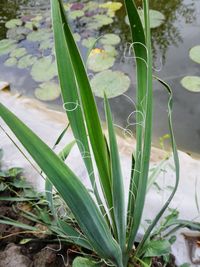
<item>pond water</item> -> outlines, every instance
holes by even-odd
[[[195,154],[200,154],[200,94],[186,90],[181,84],[181,80],[186,76],[200,76],[200,65],[190,59],[189,52],[192,47],[200,44],[200,1],[196,0],[151,0],[151,9],[162,12],[161,17],[156,18],[162,20],[161,25],[152,29],[152,36],[155,74],[169,83],[173,89],[174,97],[174,110],[173,114],[175,133],[179,149]],[[53,101],[46,101],[52,108],[60,108],[59,91],[54,87],[57,81],[53,53],[53,41],[51,27],[49,2],[45,0],[0,0],[0,39],[8,38],[18,40],[5,44],[8,48],[7,53],[2,52],[0,44],[0,79],[11,83],[11,90],[16,90],[26,95],[39,98]],[[83,45],[83,40],[92,37],[96,38],[107,33],[114,33],[121,38],[119,43],[114,35],[103,43],[96,43],[96,48],[93,52],[94,55],[101,54],[103,50],[108,51],[110,62],[105,62],[112,70],[120,71],[130,77],[131,85],[125,95],[118,96],[110,99],[111,106],[114,114],[115,122],[119,127],[128,128],[134,132],[134,127],[128,124],[135,121],[129,116],[135,107],[129,97],[134,101],[135,95],[135,76],[134,59],[128,52],[130,39],[129,28],[125,21],[125,11],[123,6],[110,8],[103,6],[108,1],[69,1],[72,5],[65,3],[65,7],[71,17],[71,24],[82,53],[85,60],[88,48]],[[165,91],[156,81],[154,87],[155,102],[154,115],[154,143],[159,145],[159,139],[168,133],[167,112],[167,95]],[[99,71],[104,69],[101,64],[94,64],[100,68],[94,71],[93,64],[89,71],[92,77]],[[97,96],[97,103],[103,119],[103,100]],[[54,91],[46,98],[45,82],[48,87],[52,87]],[[17,20],[5,26],[6,22],[19,17],[22,21]],[[46,68],[46,78],[41,72],[41,68]],[[40,63],[34,67],[34,62],[40,57]],[[19,47],[27,49],[15,52]],[[139,7],[142,1],[137,0]],[[122,3],[118,0],[112,3]],[[130,82],[126,80],[127,87]],[[25,60],[19,60],[26,56]],[[45,56],[46,62],[42,60]]]

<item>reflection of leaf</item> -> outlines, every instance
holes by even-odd
[[[192,92],[200,92],[200,77],[198,76],[187,76],[185,77],[181,80],[181,82],[182,86],[186,89]]]
[[[17,59],[14,57],[10,57],[12,58],[8,58],[4,63],[5,66],[10,67],[17,65]]]
[[[14,57],[19,58],[25,55],[26,53],[27,55],[27,52],[25,48],[21,47],[22,48],[18,48],[14,50],[10,53],[10,57]]]
[[[101,43],[105,45],[116,45],[120,43],[120,37],[118,35],[114,34],[105,34],[100,40]]]
[[[60,95],[60,89],[57,83],[53,82],[47,82],[42,84],[41,83],[40,87],[35,90],[35,96],[39,99],[43,101],[51,101],[57,99]]]
[[[6,28],[10,29],[13,28],[18,27],[16,26],[21,26],[22,24],[22,23],[21,19],[12,19],[10,20],[5,24]]]
[[[31,72],[31,74],[34,80],[38,82],[42,82],[51,80],[51,79],[57,75],[57,69],[55,61],[53,61],[52,56],[47,56],[49,57],[43,57],[37,60],[33,65]]]
[[[10,53],[13,49],[15,49],[17,45],[15,41],[13,40],[4,39],[0,41],[0,56],[3,55]]]
[[[105,51],[103,49],[102,51],[97,49],[93,49],[88,58],[87,65],[88,69],[89,69],[95,72],[99,72],[108,69],[114,65],[115,59],[115,58]],[[101,51],[96,53],[95,52],[96,50]]]
[[[31,55],[27,55],[19,59],[17,67],[21,69],[27,68],[28,67],[32,65],[36,62],[37,58]]]
[[[92,78],[91,83],[92,89],[95,95],[99,97],[104,97],[104,91],[109,99],[120,95],[127,91],[130,85],[130,78],[123,73],[124,72],[107,70],[97,74]]]
[[[151,8],[150,13],[150,28],[155,28],[161,26],[161,25],[164,21],[165,20],[165,16],[160,12],[156,10],[152,10]],[[141,20],[144,26],[144,14],[143,10],[138,10]],[[129,21],[127,15],[125,18],[125,22],[129,25]]]
[[[189,55],[191,59],[195,62],[200,64],[200,45],[198,45],[194,47],[190,50]]]

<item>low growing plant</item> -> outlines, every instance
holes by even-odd
[[[133,0],[124,0],[129,20],[137,69],[136,126],[136,137],[137,145],[132,157],[130,188],[126,192],[129,196],[127,208],[125,202],[124,183],[110,105],[106,95],[104,95],[104,103],[108,133],[108,138],[104,135],[96,105],[88,77],[87,72],[72,34],[66,17],[64,8],[61,0],[51,0],[52,16],[55,41],[55,46],[59,77],[63,101],[70,125],[84,162],[93,189],[92,193],[88,191],[81,181],[59,156],[51,149],[32,131],[2,104],[0,104],[0,115],[48,178],[46,180],[47,197],[55,220],[55,224],[66,240],[93,252],[108,263],[118,267],[126,267],[131,262],[133,266],[137,263],[145,266],[150,266],[151,262],[147,265],[145,259],[164,254],[169,250],[170,243],[165,240],[151,240],[151,234],[163,214],[167,208],[177,189],[179,177],[179,165],[177,151],[172,128],[171,112],[172,108],[172,92],[168,85],[160,79],[156,78],[167,90],[169,94],[168,110],[170,135],[176,170],[176,179],[175,186],[168,200],[146,230],[141,242],[136,246],[135,241],[141,222],[147,188],[151,147],[152,125],[152,108],[153,104],[152,87],[152,70],[151,37],[149,17],[149,5],[148,0],[143,0],[144,26],[142,23],[135,4]],[[65,220],[57,216],[53,206],[52,190],[54,186],[71,211],[77,224],[67,224]],[[98,178],[94,171],[96,167],[98,171]]]

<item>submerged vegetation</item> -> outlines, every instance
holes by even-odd
[[[86,68],[75,40],[69,25],[70,18],[88,19],[90,30],[112,22],[115,13],[120,7],[119,3],[111,3],[100,7],[107,13],[99,15],[90,14],[88,10],[83,10],[83,4],[63,5],[62,0],[51,0],[52,20],[55,44],[56,65],[52,55],[45,56],[34,60],[31,72],[32,76],[39,82],[43,82],[37,90],[36,95],[41,99],[45,99],[44,91],[52,87],[52,98],[59,95],[60,91],[54,88],[54,83],[44,84],[58,73],[63,102],[74,137],[85,165],[92,190],[88,191],[79,178],[64,162],[75,142],[68,144],[58,155],[51,149],[30,129],[2,104],[0,102],[0,115],[41,169],[37,170],[46,174],[46,199],[49,205],[50,216],[46,214],[45,219],[49,229],[63,239],[90,252],[88,259],[80,259],[88,266],[96,266],[96,259],[102,259],[106,265],[113,265],[119,267],[134,266],[151,266],[153,257],[163,257],[165,267],[169,260],[170,248],[173,241],[167,238],[161,238],[161,231],[177,225],[181,227],[187,225],[199,230],[199,225],[177,220],[177,213],[173,211],[171,217],[167,217],[161,228],[156,227],[168,207],[177,189],[179,181],[179,160],[172,125],[172,90],[165,82],[152,74],[153,70],[151,40],[151,25],[162,22],[163,18],[160,14],[156,13],[156,20],[151,24],[149,15],[155,12],[150,12],[148,0],[143,0],[143,10],[139,12],[133,0],[124,0],[126,8],[132,37],[132,52],[137,68],[137,80],[136,109],[136,149],[133,153],[129,188],[125,190],[124,181],[111,109],[109,104],[108,97],[113,97],[119,91],[125,92],[130,84],[130,80],[125,74],[115,71],[107,70],[113,64],[115,52],[114,46],[120,42],[120,37],[110,34],[104,36],[98,40],[103,46],[104,50],[99,49],[95,50],[90,46],[94,40],[88,40],[84,42],[91,50],[88,56],[87,66],[95,72],[101,72],[94,76],[90,82]],[[140,229],[146,194],[148,187],[149,167],[151,150],[153,113],[153,77],[161,84],[168,94],[168,116],[170,137],[175,168],[175,184],[168,199],[156,216],[149,224],[141,240],[137,243],[137,236]],[[104,135],[93,92],[97,90],[99,96],[104,98],[104,105],[108,134]],[[49,28],[46,39],[43,29],[42,32],[32,30],[28,35],[27,39],[32,42],[43,39],[41,45],[45,50],[48,45],[49,36],[53,34]],[[54,188],[73,216],[63,216],[57,212],[54,194]],[[20,49],[14,53],[10,47],[16,47],[15,41],[9,41],[6,45],[7,52],[16,60],[25,56],[25,50]],[[21,27],[23,23],[15,20],[6,25],[11,29]],[[98,57],[105,57],[103,67],[98,65]],[[125,203],[125,194],[128,194],[128,204]],[[71,12],[66,17],[66,11],[70,8]],[[41,73],[41,69],[45,69],[45,73]],[[58,140],[62,138],[64,131]],[[88,16],[83,15],[87,12]]]

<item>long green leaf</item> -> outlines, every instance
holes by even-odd
[[[122,267],[122,255],[120,247],[113,238],[106,222],[90,195],[79,179],[76,176],[64,163],[50,148],[8,109],[0,103],[0,115],[19,140],[50,180],[73,213],[81,229],[96,252],[103,258],[107,258],[114,262],[119,266]]]
[[[145,243],[149,237],[152,231],[169,205],[174,196],[176,192],[178,187],[179,181],[180,170],[178,153],[174,136],[172,120],[173,97],[173,94],[171,89],[169,85],[161,79],[157,77],[155,77],[164,87],[167,91],[169,95],[168,106],[168,115],[169,127],[171,144],[173,153],[173,157],[175,166],[175,169],[176,179],[174,188],[168,199],[159,212],[151,224],[148,228],[142,240],[137,248],[136,254],[140,252],[140,250]]]
[[[135,51],[137,67],[137,107],[138,108],[137,112],[139,116],[136,119],[137,126],[136,133],[137,148],[136,149],[136,159],[134,175],[131,182],[129,208],[129,216],[132,220],[129,231],[128,248],[129,252],[132,248],[140,224],[144,206],[148,177],[151,146],[152,118],[152,69],[150,24],[149,13],[148,0],[143,1],[144,5],[145,33],[136,7],[133,0],[125,0],[128,15],[131,27],[133,42],[137,44],[133,46]],[[144,129],[140,128],[141,120],[143,121]],[[135,202],[133,197],[133,196],[135,197]]]
[[[112,210],[112,198],[110,180],[110,170],[107,158],[108,158],[107,151],[96,105],[85,68],[78,49],[75,42],[66,18],[65,11],[61,0],[51,0],[54,34],[55,36],[56,52],[59,74],[61,83],[61,87],[63,87],[63,93],[67,94],[69,90],[70,94],[75,93],[76,89],[75,84],[77,85],[78,90],[78,94],[80,97],[80,102],[79,104],[83,110],[91,145],[100,177],[100,181],[102,186],[102,190],[104,194],[109,210],[113,211]],[[68,95],[64,99],[64,102],[66,98],[69,103]],[[66,88],[70,88],[67,91]],[[64,85],[64,80],[66,82]]]
[[[107,123],[109,136],[110,151],[111,163],[111,173],[112,185],[113,203],[114,213],[116,224],[118,236],[118,240],[121,247],[122,251],[125,251],[126,235],[126,226],[125,205],[124,186],[120,160],[116,137],[114,130],[111,111],[107,97],[106,98],[106,94],[104,97],[104,103]]]

